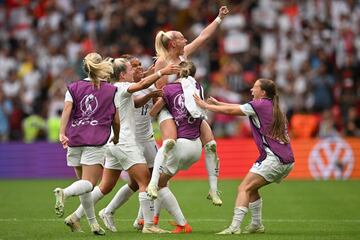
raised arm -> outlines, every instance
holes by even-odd
[[[219,13],[216,19],[205,28],[196,39],[195,38],[192,42],[185,46],[184,51],[185,58],[189,56],[193,53],[208,39],[214,34],[223,18],[227,15],[229,11],[227,7],[223,6],[219,9]]]
[[[235,115],[246,116],[246,114],[241,111],[240,106],[241,105],[235,104],[227,105],[226,103],[220,102],[218,100],[219,105],[215,105],[207,103],[195,94],[194,95],[195,102],[199,105],[198,106],[204,109],[209,110],[213,112],[221,113],[231,115]]]
[[[178,73],[180,69],[178,65],[176,64],[169,64],[164,68],[160,70],[159,70],[153,74],[140,80],[140,81],[129,86],[128,90],[126,90],[130,93],[133,93],[149,87],[150,86],[160,79],[163,75],[167,75],[176,74]]]
[[[161,110],[165,105],[166,104],[164,100],[162,99],[164,98],[159,98],[152,108],[151,109],[149,113],[149,114],[151,117],[155,117]]]
[[[160,97],[162,96],[162,91],[161,89],[157,89],[143,96],[136,97],[134,98],[134,102],[135,108],[138,108],[144,106],[150,99]]]
[[[65,134],[66,128],[67,125],[70,117],[73,105],[73,103],[69,101],[65,101],[64,108],[61,116],[60,125],[59,139],[64,148],[67,148],[68,146],[68,142],[69,140]]]

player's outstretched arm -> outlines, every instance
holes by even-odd
[[[218,101],[219,105],[216,105],[210,104],[204,101],[199,97],[196,95],[194,95],[195,102],[202,108],[214,112],[226,114],[230,115],[234,115],[247,116],[241,111],[240,107],[241,106],[236,104],[232,105],[225,105]]]
[[[193,53],[208,39],[215,33],[223,18],[227,15],[229,11],[227,7],[228,6],[222,6],[219,10],[219,14],[218,14],[217,18],[215,18],[213,22],[208,25],[200,34],[197,38],[195,38],[192,42],[185,46],[184,51],[185,58],[189,56]]]
[[[161,89],[157,89],[143,96],[139,97],[135,97],[134,100],[134,104],[136,108],[138,108],[144,106],[149,100],[153,98],[162,97],[163,93]]]
[[[142,79],[138,82],[131,85],[129,87],[127,91],[130,93],[133,93],[141,90],[147,88],[153,84],[158,80],[164,75],[167,75],[176,74],[180,71],[180,67],[176,64],[169,64],[164,68],[160,70],[149,76]]]

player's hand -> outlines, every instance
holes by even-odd
[[[164,68],[160,70],[159,70],[162,75],[169,75],[176,74],[180,72],[180,66],[177,64],[170,64],[168,65]]]
[[[162,89],[159,89],[155,90],[150,93],[152,98],[162,97],[163,95],[163,90]]]
[[[219,10],[218,18],[219,16],[221,20],[222,19],[229,13],[228,7],[227,9],[227,7],[228,6],[221,6]]]
[[[150,75],[154,73],[155,69],[155,64],[152,64],[152,65],[148,67],[149,68],[145,70],[144,73],[144,77],[150,76]]]
[[[111,140],[110,139],[110,144],[111,142],[114,143],[115,146],[117,144],[119,140],[118,137],[113,136]]]
[[[193,94],[194,99],[197,105],[202,108],[205,109],[206,109],[208,104],[201,99],[197,94]]]
[[[211,97],[210,97],[208,98],[207,98],[206,102],[209,104],[215,105],[219,105],[219,103],[215,98]]]
[[[60,134],[59,136],[59,140],[61,143],[64,149],[66,149],[68,146],[69,139],[63,134]]]

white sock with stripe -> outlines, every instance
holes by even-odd
[[[101,199],[103,198],[104,194],[103,194],[98,186],[97,185],[91,193],[91,195],[93,202],[94,205]],[[76,211],[74,213],[77,218],[80,219],[84,216],[85,212],[83,207],[81,204]]]
[[[106,207],[104,212],[114,214],[116,210],[120,207],[126,202],[127,202],[130,197],[134,194],[134,191],[130,188],[128,184],[125,184],[125,185],[121,187],[111,201]]]

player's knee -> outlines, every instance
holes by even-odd
[[[238,187],[238,192],[250,193],[252,190],[252,188],[250,184],[240,184]]]
[[[85,179],[81,180],[85,185],[86,189],[88,189],[87,193],[88,192],[91,192],[94,188],[96,184],[96,182],[93,183],[93,181],[87,180],[83,180]]]

